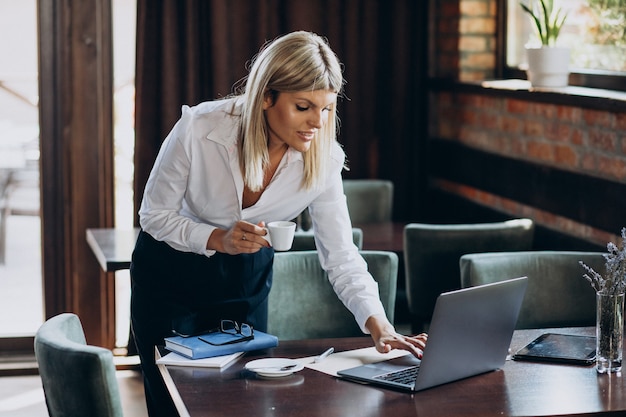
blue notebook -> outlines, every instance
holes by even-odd
[[[248,341],[218,346],[212,345],[200,339],[203,339],[219,343],[223,341],[224,334],[218,332],[189,337],[174,336],[165,338],[165,348],[191,359],[197,359],[227,355],[238,352],[244,352],[258,350],[275,347],[279,344],[276,336],[255,330],[253,339]]]

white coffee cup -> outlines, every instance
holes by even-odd
[[[293,242],[296,226],[296,222],[286,221],[275,221],[267,223],[266,229],[268,232],[264,237],[272,246],[277,251],[286,251],[290,249]]]

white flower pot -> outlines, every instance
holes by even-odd
[[[568,85],[569,73],[570,49],[561,47],[542,47],[540,48],[527,48],[528,67],[527,72],[528,79],[533,87],[564,87]]]

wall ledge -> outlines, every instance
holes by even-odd
[[[573,86],[558,88],[533,88],[528,81],[519,79],[493,80],[478,82],[463,82],[456,80],[436,78],[432,78],[429,83],[431,92],[456,92],[487,95],[513,98],[523,100],[564,105],[577,106],[590,109],[617,112],[626,111],[626,92],[619,91]]]

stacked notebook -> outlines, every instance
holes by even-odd
[[[220,369],[224,368],[233,362],[246,352],[237,352],[232,354],[220,356],[197,359],[192,359],[180,355],[174,352],[168,352],[164,357],[159,357],[156,361],[157,364],[171,365],[175,366],[198,367],[218,368]]]
[[[246,352],[276,347],[278,344],[278,337],[259,331],[255,330],[253,339],[243,342],[219,345],[223,340],[224,334],[217,332],[197,336],[187,337],[176,336],[165,338],[165,348],[170,351],[174,352],[190,359],[198,359],[230,355],[239,352]],[[217,345],[213,345],[207,342],[212,342]]]

